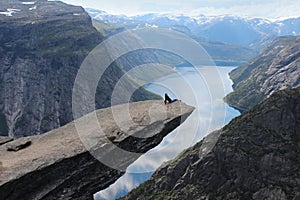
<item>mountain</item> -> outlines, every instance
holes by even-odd
[[[218,200],[241,199],[292,199],[299,199],[300,191],[300,176],[299,172],[300,162],[299,154],[300,150],[300,88],[285,90],[277,92],[257,106],[235,119],[223,128],[210,134],[197,144],[184,152],[176,158],[160,167],[149,180],[131,192],[124,199],[141,199],[145,200],[150,199],[210,199]]]
[[[229,105],[236,108],[242,112],[246,111],[269,96],[274,92],[282,89],[291,88],[300,86],[300,36],[286,36],[284,37],[280,37],[276,39],[260,52],[260,54],[246,64],[234,70],[229,74],[234,83],[233,87],[234,91],[225,98]]]
[[[75,200],[92,199],[94,193],[106,188],[117,179],[124,174],[126,168],[140,156],[160,143],[165,136],[186,120],[188,116],[192,113],[194,108],[178,101],[171,104],[166,105],[160,100],[158,101],[146,101],[121,105],[98,110],[93,113],[80,118],[73,122],[45,134],[17,139],[0,146],[0,197],[4,200],[18,200],[59,199],[63,200],[70,199]],[[117,125],[115,120],[117,115],[119,120]],[[98,117],[93,121],[94,113]],[[129,114],[128,108],[130,112],[130,117],[123,117]],[[78,134],[78,126],[82,127]],[[120,149],[127,149],[127,151],[120,151]]]
[[[44,133],[67,123],[73,120],[72,107],[72,92],[74,81],[81,64],[86,57],[105,37],[94,28],[90,17],[82,7],[74,6],[57,1],[39,0],[35,1],[1,0],[0,5],[0,126],[1,135],[8,135],[12,137],[19,137]],[[115,85],[128,69],[136,63],[156,61],[156,56],[141,53],[139,57],[118,59],[106,70],[99,82],[95,97],[96,109],[111,106],[110,98]],[[132,95],[132,101],[150,99],[159,97],[140,88]],[[137,84],[129,78],[126,82],[129,88],[135,88]],[[123,69],[126,63],[127,70]],[[122,63],[122,59],[127,62]]]
[[[201,15],[190,17],[190,16],[166,14],[148,14],[129,17],[122,15],[112,15],[105,12],[94,9],[86,9],[93,19],[97,19],[106,23],[115,24],[125,27],[130,28],[158,27],[162,28],[179,27],[187,29],[194,35],[200,36],[209,41],[218,41],[229,44],[232,44],[250,47],[255,49],[260,48],[267,42],[273,39],[277,36],[296,35],[300,35],[300,17],[278,20],[272,20],[260,18],[251,18],[232,16],[228,15],[222,16],[209,16]]]
[[[124,30],[122,27],[127,29],[146,28],[158,28],[171,29],[185,34],[198,42],[209,54],[218,65],[238,65],[242,63],[247,61],[256,54],[256,51],[248,47],[237,44],[232,43],[232,44],[221,41],[210,40],[206,38],[195,29],[199,26],[198,22],[194,19],[187,17],[182,16],[177,18],[168,16],[153,14],[141,15],[143,16],[127,17],[122,15],[120,16],[112,15],[100,10],[92,9],[87,8],[86,10],[94,20],[96,25],[98,24],[96,23],[105,24],[110,27],[110,32],[105,34],[115,34],[116,32]],[[237,39],[234,36],[233,39]]]

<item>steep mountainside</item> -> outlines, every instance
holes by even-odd
[[[300,175],[299,171],[300,165],[300,86],[297,89],[287,90],[276,92],[269,98],[241,116],[235,119],[228,125],[222,129],[212,133],[205,138],[200,143],[182,153],[179,157],[161,167],[154,174],[151,179],[130,193],[125,199],[150,199],[164,200],[171,199],[191,199],[220,200],[243,199],[295,200],[300,198]]]
[[[70,122],[73,118],[71,110],[72,90],[74,81],[78,70],[83,60],[93,48],[103,40],[103,36],[92,26],[92,22],[88,14],[80,7],[68,5],[61,2],[44,0],[34,1],[2,0],[0,3],[0,134],[4,135],[8,134],[12,137],[18,137],[39,134],[46,132]],[[110,106],[110,97],[114,86],[124,73],[123,66],[119,66],[120,62],[111,65],[106,71],[99,82],[96,97],[96,107],[99,108]],[[141,100],[158,97],[140,88],[133,96],[131,100]],[[128,79],[128,85],[135,86],[135,83]],[[147,58],[154,61],[155,58]],[[137,59],[132,62],[135,63]]]
[[[230,75],[234,83],[233,88],[234,88],[234,92],[228,95],[225,99],[229,104],[243,112],[249,109],[273,93],[273,92],[278,90],[300,86],[300,37],[292,36],[287,36],[285,37],[280,37],[276,39],[269,45],[255,58],[248,63],[230,73]]]

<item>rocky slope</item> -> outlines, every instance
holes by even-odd
[[[90,51],[105,38],[92,26],[92,22],[88,14],[81,7],[68,5],[61,2],[55,1],[40,0],[36,1],[2,0],[0,3],[0,135],[8,135],[14,137],[19,137],[44,133],[72,121],[73,117],[71,112],[72,88],[78,70],[81,64]],[[124,74],[123,67],[129,62],[127,58],[126,63],[122,66],[118,63],[113,63],[106,71],[99,82],[96,97],[96,107],[101,108],[110,106],[110,97],[114,87],[117,82]],[[142,89],[138,89],[132,97],[132,101],[149,99],[158,97]],[[128,85],[133,88],[136,84],[131,80],[128,80]],[[145,59],[156,60],[152,57],[146,57]],[[139,57],[139,62],[143,63],[143,58]],[[135,63],[137,59],[131,61]]]
[[[242,66],[231,72],[230,75],[234,83],[233,87],[235,91],[229,95],[224,99],[232,106],[243,112],[249,109],[270,95],[275,91],[288,88],[292,88],[300,86],[300,36],[288,36],[286,37],[280,37],[276,39],[263,50],[256,58],[252,59],[249,63]]]
[[[0,146],[0,195],[1,199],[12,200],[22,199],[26,200],[43,199],[92,199],[93,194],[107,187],[123,174],[125,169],[141,155],[161,142],[164,137],[178,126],[193,112],[193,108],[178,101],[174,103],[166,105],[161,101],[146,101],[129,104],[129,111],[126,104],[99,110],[95,113],[98,120],[92,122],[93,113],[85,116],[77,120],[76,124],[73,122],[45,134],[18,139]],[[120,154],[117,147],[118,147],[132,154]],[[110,168],[108,164],[114,164],[115,168]],[[129,113],[131,117],[123,117],[128,115]],[[88,151],[92,152],[92,156]],[[84,132],[78,132],[80,130]]]
[[[299,156],[300,150],[300,86],[297,89],[287,90],[276,92],[269,98],[234,120],[228,125],[221,130],[211,133],[198,144],[184,152],[174,160],[160,167],[154,174],[151,179],[130,193],[125,199],[158,199],[211,199],[218,200],[241,199],[295,200],[300,198],[300,160]]]

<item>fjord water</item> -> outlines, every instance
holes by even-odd
[[[119,198],[125,195],[134,188],[149,179],[154,171],[165,162],[172,159],[185,149],[192,146],[201,140],[207,134],[224,126],[232,119],[240,114],[238,111],[228,106],[222,99],[225,95],[232,91],[232,82],[229,77],[229,72],[235,67],[217,67],[218,74],[210,74],[217,72],[208,67],[195,68],[189,67],[183,67],[181,68],[176,68],[176,73],[166,76],[146,85],[146,89],[162,96],[167,92],[172,99],[176,98],[181,100],[185,103],[194,106],[195,110],[183,124],[168,135],[164,139],[159,145],[142,156],[127,168],[126,173],[108,188],[99,192],[94,196],[96,200],[105,199],[107,200]],[[207,86],[204,76],[212,77],[216,79],[221,79],[223,83],[223,88],[221,93],[216,96],[211,94],[215,91],[209,91],[209,88],[213,88]],[[190,90],[193,92],[188,92],[185,90]],[[215,88],[217,90],[221,88]]]

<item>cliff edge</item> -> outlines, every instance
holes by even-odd
[[[87,148],[92,152],[105,152],[100,155],[100,159],[108,159],[118,164],[118,167],[123,170],[143,153],[149,150],[158,144],[164,137],[178,126],[192,113],[194,108],[178,101],[174,103],[166,105],[161,101],[145,101],[135,103],[120,105],[113,107],[96,111],[77,120],[62,127],[42,135],[21,138],[4,144],[0,147],[0,197],[7,200],[18,199],[92,199],[94,193],[106,188],[124,173],[120,170],[111,168],[103,164],[90,154]],[[128,151],[138,153],[134,157],[119,156],[113,153],[119,147]],[[91,119],[96,114],[98,123],[94,123]],[[91,146],[86,146],[86,140],[92,141]],[[81,130],[80,134],[76,131]]]

